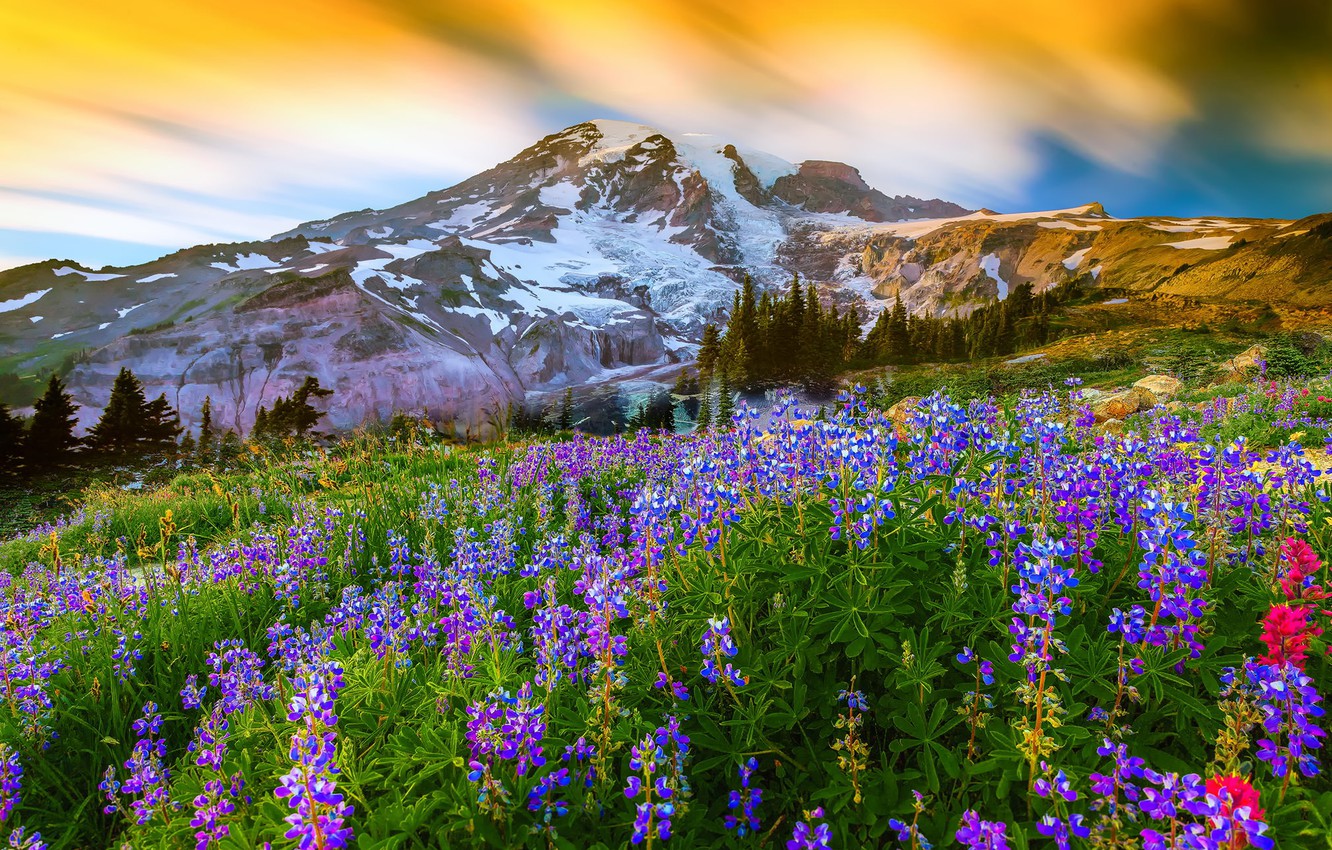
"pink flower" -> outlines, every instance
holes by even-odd
[[[1273,605],[1262,623],[1263,631],[1261,639],[1269,651],[1260,662],[1283,667],[1288,662],[1294,664],[1303,671],[1307,658],[1306,654],[1311,637],[1320,634],[1322,630],[1308,622],[1309,608],[1284,605]]]
[[[1260,794],[1246,779],[1239,776],[1228,775],[1209,778],[1206,783],[1206,792],[1221,801],[1220,814],[1225,817],[1230,817],[1239,809],[1248,808],[1246,820],[1264,820],[1265,810],[1260,807]],[[1248,845],[1247,832],[1239,828],[1232,832],[1232,837],[1228,845],[1224,845],[1230,850],[1238,850]]]

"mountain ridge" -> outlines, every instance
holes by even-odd
[[[88,425],[121,364],[134,369],[151,394],[167,391],[188,423],[208,395],[220,426],[246,431],[257,407],[293,390],[309,373],[336,390],[329,422],[339,430],[390,417],[396,410],[423,411],[461,436],[483,436],[528,391],[545,391],[690,359],[704,324],[723,321],[738,284],[748,273],[762,289],[783,286],[794,272],[818,284],[823,297],[845,309],[855,305],[865,322],[899,295],[914,313],[962,314],[1026,281],[1039,290],[1074,280],[1126,288],[1207,289],[1212,278],[1198,271],[1241,250],[1235,292],[1252,291],[1259,256],[1284,267],[1291,281],[1322,283],[1307,267],[1323,261],[1321,220],[1297,232],[1292,222],[1251,219],[1115,219],[1098,204],[1034,213],[971,211],[946,201],[889,195],[870,186],[851,165],[821,160],[792,163],[703,134],[668,134],[633,122],[598,120],[571,126],[454,185],[384,209],[365,209],[307,222],[265,240],[189,247],[136,266],[93,269],[55,259],[0,272],[0,370],[24,375],[74,359],[68,380]]]

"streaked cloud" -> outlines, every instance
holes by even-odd
[[[827,158],[850,161],[880,188],[997,207],[1088,200],[1081,196],[1057,198],[1048,153],[1052,144],[1086,163],[1079,190],[1114,189],[1116,175],[1163,188],[1144,199],[1165,206],[1195,190],[1188,185],[1241,160],[1308,162],[1313,188],[1289,204],[1332,203],[1332,53],[1332,6],[1319,0],[1271,4],[1233,0],[1137,0],[1078,5],[1050,0],[849,3],[734,0],[728,2],[481,0],[290,0],[284,3],[237,0],[225,6],[146,0],[0,6],[0,242],[0,250],[24,256],[21,233],[68,233],[74,257],[91,262],[202,241],[254,238],[351,207],[391,204],[482,170],[562,125],[605,115],[633,118],[671,130],[706,130],[793,160]],[[1243,204],[1245,189],[1239,183],[1218,187],[1217,195]],[[140,246],[111,253],[92,237]],[[1281,199],[1263,195],[1264,210]]]

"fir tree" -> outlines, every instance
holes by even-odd
[[[80,441],[74,434],[77,407],[58,375],[53,374],[43,395],[34,405],[34,414],[30,422],[24,443],[26,463],[32,469],[47,469],[61,466],[69,462]]]
[[[729,430],[732,426],[732,418],[735,412],[735,408],[731,385],[725,372],[720,377],[718,393],[718,402],[715,417],[715,427],[719,430]]]
[[[721,353],[721,333],[715,325],[709,324],[704,327],[697,362],[700,375],[711,375],[717,363]]]
[[[562,399],[558,421],[558,430],[565,431],[569,431],[573,429],[574,421],[574,410],[572,388],[570,387],[566,389]]]
[[[10,480],[17,478],[23,458],[23,446],[24,434],[22,421],[12,414],[7,404],[0,402],[0,480]]]
[[[269,415],[265,406],[260,405],[256,412],[255,418],[251,432],[251,438],[256,441],[266,439],[269,435]]]
[[[652,429],[659,430],[674,431],[675,423],[675,406],[671,394],[664,389],[658,389],[651,397],[646,406],[645,421],[646,426]]]
[[[284,437],[292,435],[304,438],[325,414],[315,409],[310,403],[311,398],[323,398],[333,395],[332,390],[321,387],[318,379],[312,376],[307,376],[300,387],[289,397],[280,397],[274,400],[272,409],[267,412],[261,429],[257,413],[256,418],[255,436]]]
[[[150,452],[161,453],[176,447],[176,441],[183,429],[177,411],[169,404],[164,393],[146,405],[144,413],[144,423],[142,429],[142,447]]]
[[[701,388],[701,398],[697,414],[695,429],[701,432],[705,432],[711,428],[712,424],[712,416],[711,389],[710,382],[705,384]]]
[[[887,352],[889,357],[898,362],[905,362],[910,354],[910,344],[908,330],[908,315],[899,292],[889,318],[887,332]]]
[[[145,436],[147,404],[142,384],[128,368],[122,367],[114,381],[108,402],[95,426],[91,429],[85,442],[90,450],[109,455],[126,455],[136,451]]]
[[[214,450],[215,436],[213,430],[211,396],[206,396],[200,411],[201,416],[197,449],[198,455],[201,461],[206,462],[210,461]]]
[[[236,431],[228,429],[223,435],[219,443],[218,460],[225,465],[233,463],[240,457],[242,449],[242,443]]]

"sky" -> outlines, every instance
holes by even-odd
[[[851,163],[879,189],[1006,211],[1057,209],[1100,200],[1113,215],[1244,215],[1294,218],[1332,208],[1332,0],[965,0],[842,2],[835,0],[642,0],[619,2],[528,0],[63,0],[0,4],[0,269],[51,257],[91,265],[138,263],[188,245],[264,238],[299,223],[349,210],[393,205],[446,186],[502,161],[545,135],[592,118],[634,119],[668,132],[706,132],[792,160],[829,159]]]

